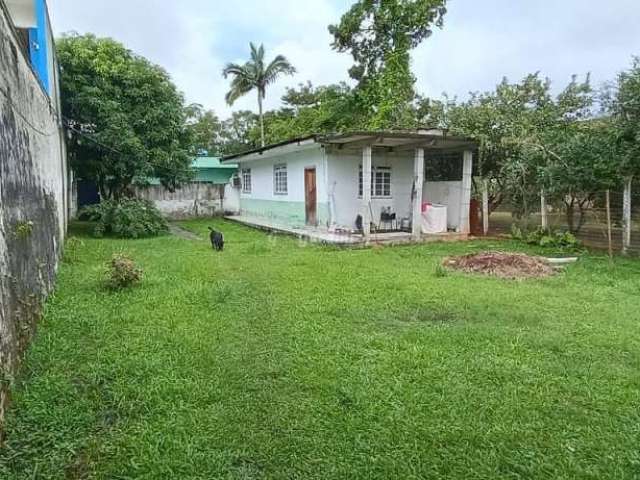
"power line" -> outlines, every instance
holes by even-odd
[[[88,140],[100,147],[110,151],[118,155],[125,155],[118,150],[111,147],[102,143],[91,136],[90,134],[79,129],[74,126],[71,120],[70,120],[63,116],[63,123],[66,128],[70,130]]]
[[[20,117],[32,130],[41,135],[47,137],[52,136],[58,133],[58,127],[49,132],[44,131],[43,129],[33,124],[27,117],[13,101],[9,94],[4,88],[0,88],[0,91],[7,100],[12,111]],[[56,120],[59,120],[59,115],[54,111],[54,116]]]

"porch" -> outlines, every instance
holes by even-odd
[[[464,233],[452,232],[433,234],[422,234],[418,239],[410,232],[402,231],[370,232],[367,238],[363,233],[351,231],[330,231],[326,228],[309,226],[298,227],[282,224],[275,224],[270,220],[263,217],[255,217],[238,215],[224,217],[228,220],[236,222],[252,228],[274,233],[294,236],[302,240],[314,243],[343,246],[355,246],[371,244],[388,245],[397,245],[413,243],[422,243],[438,241],[449,241],[464,240],[468,238],[468,234]]]
[[[366,243],[389,237],[406,239],[416,242],[434,239],[465,239],[469,232],[469,217],[474,143],[468,139],[452,137],[441,131],[421,131],[416,133],[389,132],[383,133],[353,133],[323,138],[327,168],[327,197],[329,208],[328,230],[332,232],[357,231]]]

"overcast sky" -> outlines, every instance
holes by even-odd
[[[352,2],[347,0],[48,0],[55,34],[68,31],[89,32],[114,38],[168,70],[189,102],[200,102],[225,118],[232,110],[225,104],[224,97],[228,83],[220,74],[225,63],[244,61],[248,56],[248,41],[264,42],[269,58],[278,53],[286,55],[299,71],[295,76],[281,80],[267,92],[267,107],[278,107],[285,88],[310,79],[315,85],[348,80],[347,71],[352,62],[349,55],[331,51],[327,24],[336,23]],[[419,92],[437,98],[443,93],[464,97],[471,91],[492,89],[504,76],[516,80],[531,72],[539,71],[550,78],[557,89],[566,83],[574,73],[581,75],[591,72],[594,85],[613,79],[618,72],[628,66],[633,55],[640,55],[640,0],[450,0],[443,29],[438,29],[413,53],[413,65]],[[238,100],[233,109],[256,109],[254,95]]]

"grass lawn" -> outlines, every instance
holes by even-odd
[[[58,284],[14,390],[14,400],[6,424],[7,444],[0,452],[0,478],[227,479],[390,479],[447,478],[462,479],[607,479],[640,478],[640,260],[617,259],[614,268],[600,255],[585,256],[556,278],[517,282],[459,274],[436,276],[436,266],[444,256],[492,248],[521,249],[512,243],[472,242],[357,250],[304,245],[288,237],[274,237],[223,221],[195,221],[182,224],[205,237],[207,224],[214,223],[226,234],[227,249],[215,254],[207,242],[171,237],[132,241],[85,238],[61,269]],[[145,270],[145,282],[131,291],[109,292],[102,286],[105,261],[119,251],[129,252]]]

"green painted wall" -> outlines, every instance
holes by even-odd
[[[241,198],[240,202],[241,214],[247,216],[265,218],[271,220],[274,225],[280,225],[294,227],[303,227],[305,224],[305,202],[300,202],[265,200]],[[328,222],[329,216],[329,208],[327,203],[317,203],[318,224],[323,227]]]

